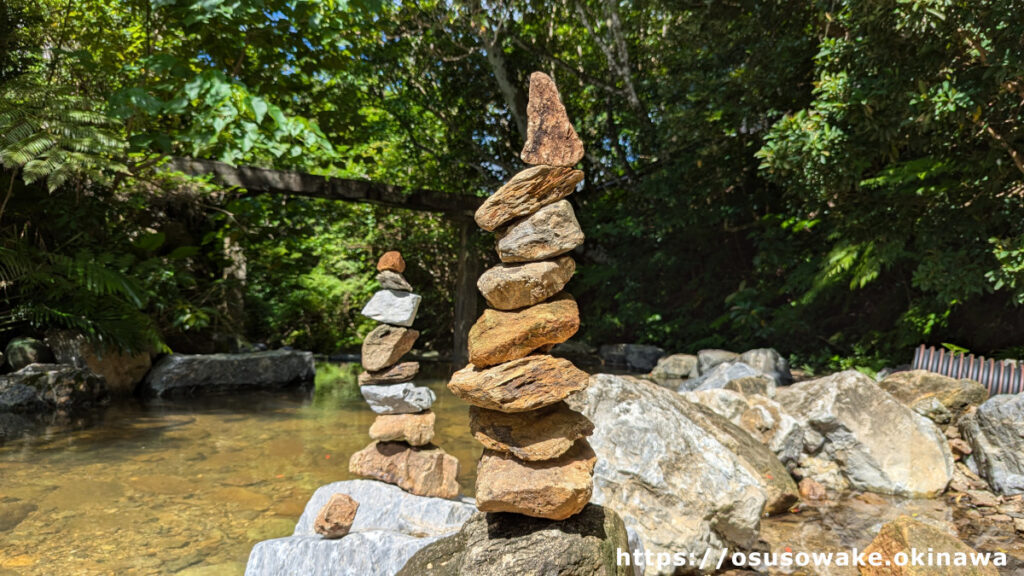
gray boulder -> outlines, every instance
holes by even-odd
[[[698,371],[699,375],[706,374],[712,368],[722,363],[738,360],[739,356],[737,353],[725,350],[717,349],[706,349],[698,351]]]
[[[804,450],[805,440],[805,426],[794,418],[777,402],[769,398],[759,395],[746,396],[736,391],[724,389],[713,389],[682,394],[688,401],[705,406],[742,428],[769,448],[790,471],[796,467]]]
[[[809,454],[819,466],[823,461],[835,463],[851,487],[864,491],[918,497],[932,497],[942,493],[951,480],[953,473],[953,459],[945,437],[933,422],[907,408],[866,376],[856,371],[845,371],[827,377],[779,388],[776,399],[792,416],[806,424],[810,431],[808,439],[818,436],[820,441],[807,441]]]
[[[599,347],[599,354],[608,367],[627,369],[638,372],[650,372],[656,365],[658,361],[664,354],[664,350],[653,345],[631,344],[612,344]]]
[[[881,380],[878,385],[891,394],[898,400],[915,411],[942,425],[954,423],[972,406],[980,405],[988,399],[988,390],[976,381],[965,379],[957,379],[923,370],[914,370],[894,373]]]
[[[140,386],[142,393],[149,396],[168,397],[206,393],[222,393],[243,390],[266,389],[280,389],[312,383],[315,376],[314,358],[311,352],[287,350],[275,350],[237,354],[184,355],[172,354],[164,357],[155,364]]]
[[[728,388],[741,393],[750,395],[755,394],[771,397],[775,395],[776,384],[774,379],[742,362],[726,362],[716,365],[699,377],[685,381],[679,386],[678,391],[682,392],[698,390],[708,390]]]
[[[458,501],[415,496],[389,484],[367,480],[354,480],[334,483],[318,489],[308,503],[291,537],[260,542],[252,550],[245,572],[246,576],[393,576],[420,549],[442,537],[455,533],[476,510],[470,501]],[[348,494],[360,505],[349,534],[340,539],[328,540],[314,533],[313,524],[320,511],[333,494]]]
[[[41,413],[57,411],[69,412],[105,403],[109,397],[104,379],[87,370],[65,365],[51,364],[31,364],[14,373],[0,376],[0,412]]]
[[[4,351],[4,355],[12,371],[17,371],[31,364],[50,364],[55,362],[53,352],[42,342],[36,339],[27,337],[19,337],[11,340],[7,345]]]
[[[778,386],[783,386],[792,383],[793,379],[787,359],[779,354],[774,348],[762,348],[747,351],[740,355],[739,361],[748,365],[756,370],[773,378]]]
[[[422,412],[430,408],[436,399],[434,392],[425,386],[417,386],[411,382],[392,385],[368,385],[360,387],[360,392],[373,411],[378,414],[410,414]]]
[[[959,428],[963,436],[970,444],[973,452],[970,457],[980,475],[988,481],[993,490],[1005,495],[1024,494],[1024,394],[1011,395],[998,395],[991,398],[961,419]]]
[[[398,326],[409,327],[414,323],[417,311],[421,301],[421,296],[405,291],[385,289],[377,292],[374,295],[361,311],[362,315],[382,323]]]
[[[593,421],[596,430],[589,440],[598,456],[592,501],[614,509],[643,539],[649,554],[681,552],[701,556],[710,548],[716,553],[722,549],[749,549],[757,543],[761,515],[785,511],[796,499],[796,486],[780,461],[748,433],[708,409],[685,401],[681,395],[644,380],[603,374],[592,375],[589,388],[569,398],[571,405]]]
[[[651,371],[650,376],[660,383],[663,381],[681,380],[690,378],[694,378],[698,376],[698,360],[697,356],[688,354],[673,354],[659,358],[655,366]]]
[[[579,513],[561,522],[507,513],[484,514],[479,512],[471,517],[457,534],[428,545],[413,556],[397,576],[505,576],[516,574],[575,576],[634,576],[634,568],[623,562],[618,562],[617,554],[619,550],[629,553],[630,547],[627,531],[621,518],[609,508],[589,504]]]

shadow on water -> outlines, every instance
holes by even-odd
[[[367,432],[375,417],[348,380],[311,389],[201,397],[184,400],[119,400],[67,426],[53,422],[0,448],[0,575],[104,574],[241,574],[251,546],[260,540],[289,535],[310,494],[322,484],[350,478],[347,468],[349,456],[370,442]],[[434,367],[416,379],[418,384],[430,386],[437,396],[437,444],[460,459],[462,492],[471,495],[480,448],[469,435],[467,407],[445,389],[447,369]]]

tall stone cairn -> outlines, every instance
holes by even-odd
[[[580,325],[577,303],[563,289],[575,271],[575,263],[568,253],[583,243],[584,235],[566,198],[583,178],[582,171],[571,168],[583,158],[583,145],[568,118],[553,80],[539,71],[530,76],[527,141],[520,156],[530,167],[517,174],[484,202],[474,216],[479,227],[495,233],[500,264],[486,271],[478,280],[478,288],[490,306],[471,328],[468,343],[470,364],[453,375],[447,388],[470,405],[470,425],[473,435],[485,448],[478,466],[476,505],[483,512],[508,512],[561,521],[580,512],[591,498],[596,457],[585,437],[593,432],[593,425],[585,416],[571,410],[562,400],[588,386],[588,375],[568,361],[546,354],[553,346],[574,336]]]
[[[413,380],[420,370],[418,362],[401,362],[401,357],[411,350],[420,333],[412,328],[421,298],[415,294],[403,275],[406,264],[398,251],[384,253],[377,265],[377,279],[382,289],[375,294],[362,310],[362,314],[381,323],[363,341],[361,362],[365,371],[357,377],[361,393],[377,416],[369,432],[373,442],[350,458],[349,467],[350,473],[393,484],[412,494],[452,499],[458,496],[459,488],[456,478],[459,470],[458,459],[431,443],[434,436],[435,415],[430,409],[436,398],[432,390],[424,386],[416,386]]]

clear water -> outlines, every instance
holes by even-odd
[[[259,540],[289,535],[313,490],[325,483],[348,479],[348,458],[370,442],[367,431],[375,416],[361,398],[318,397],[306,394],[251,394],[144,405],[130,400],[113,404],[88,428],[74,431],[56,430],[0,445],[0,575],[223,575],[242,574],[250,549]],[[436,443],[460,460],[463,492],[471,496],[480,446],[469,435],[467,406],[447,391],[444,378],[416,380],[433,388],[438,398],[433,408],[437,415]]]

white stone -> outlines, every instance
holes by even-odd
[[[371,299],[364,307],[361,312],[364,316],[383,323],[396,326],[411,327],[415,319],[418,308],[421,301],[421,296],[410,292],[391,290],[382,290],[375,293]]]
[[[429,409],[436,399],[434,392],[425,386],[417,386],[410,382],[393,385],[368,385],[360,387],[360,391],[372,410],[378,414],[401,414],[418,413]]]

